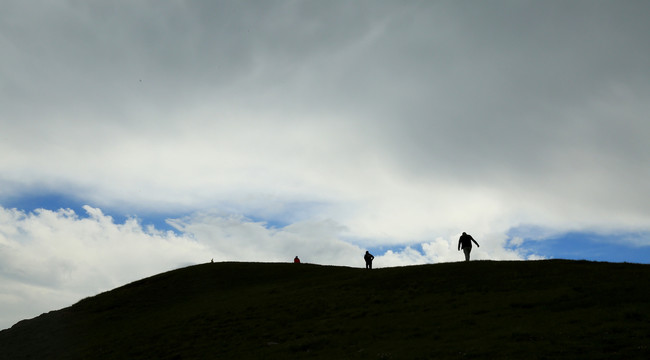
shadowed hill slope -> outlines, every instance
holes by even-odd
[[[70,307],[21,322],[0,333],[0,359],[276,359],[299,358],[322,359],[420,359],[460,358],[598,359],[650,359],[650,267],[646,265],[599,263],[552,260],[529,262],[497,262],[483,261],[416,266],[372,270],[304,264],[222,263],[197,265],[150,277],[84,300]]]

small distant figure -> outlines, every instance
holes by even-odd
[[[372,261],[374,260],[374,256],[367,251],[365,252],[364,258],[366,266],[366,269],[372,269]]]
[[[472,236],[463,232],[459,239],[458,246],[458,250],[460,251],[462,247],[465,255],[465,261],[470,261],[470,254],[472,247],[472,242],[474,242],[478,248],[479,247],[481,246],[474,240]]]
[[[297,255],[294,259],[294,263],[296,264],[300,264],[300,260],[298,256]]]
[[[211,262],[212,263],[214,263],[214,259],[212,257]]]

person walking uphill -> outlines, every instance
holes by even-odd
[[[473,242],[478,246],[476,247],[480,247],[480,245],[474,240],[472,236],[463,232],[459,239],[458,246],[458,250],[460,251],[462,247],[465,255],[465,261],[470,261],[470,254],[472,247],[472,242]]]
[[[374,260],[374,256],[367,251],[365,252],[364,258],[366,266],[366,269],[372,269],[372,261]]]

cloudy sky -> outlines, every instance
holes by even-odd
[[[362,267],[365,249],[376,254],[375,267],[461,261],[457,237],[466,230],[482,245],[472,251],[473,258],[495,260],[560,258],[650,263],[650,146],[646,138],[650,132],[649,1],[157,1],[1,1],[0,20],[0,329],[120,285],[167,270],[208,261],[290,261],[298,254],[304,262]]]

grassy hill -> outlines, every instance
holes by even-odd
[[[241,263],[221,263],[197,265],[153,276],[84,300],[70,307],[21,322],[0,333],[0,359],[387,359],[618,359],[650,359],[650,265],[551,260],[528,262],[502,262],[480,261],[391,268],[371,270],[303,264]]]

